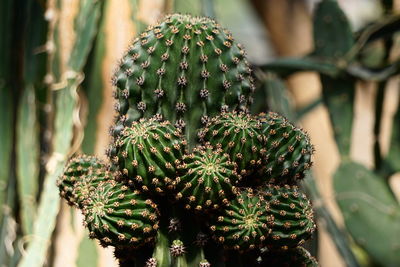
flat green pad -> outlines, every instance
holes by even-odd
[[[343,214],[346,227],[356,242],[378,263],[383,266],[397,266],[400,262],[400,206],[384,180],[362,165],[354,162],[343,162],[337,170],[334,176],[334,187],[336,194],[336,199]]]

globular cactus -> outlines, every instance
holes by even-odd
[[[274,218],[267,211],[267,202],[249,188],[242,191],[240,195],[236,199],[232,200],[230,204],[213,218],[214,220],[211,224],[210,228],[213,233],[215,240],[226,248],[244,251],[261,247],[269,235],[271,231],[268,226]]]
[[[268,223],[268,227],[271,232],[267,239],[266,245],[271,248],[277,249],[286,249],[296,247],[304,244],[305,241],[310,238],[315,229],[315,224],[313,216],[313,211],[309,199],[301,192],[297,186],[293,185],[286,185],[282,186],[269,184],[267,188],[263,188],[261,195],[262,194],[267,202],[267,213],[273,218]]]
[[[83,209],[83,213],[85,217],[84,224],[89,230],[89,237],[98,239],[103,246],[109,246],[122,247],[127,246],[133,248],[138,247],[146,243],[153,241],[156,235],[158,227],[158,218],[159,216],[157,206],[153,201],[143,196],[136,190],[131,190],[128,186],[114,181],[111,181],[100,185],[96,189],[90,196]]]
[[[120,62],[119,66],[113,77],[113,83],[116,88],[115,95],[117,102],[116,108],[119,116],[113,130],[116,135],[122,128],[123,124],[128,125],[133,121],[143,117],[147,118],[154,117],[169,120],[178,128],[185,128],[186,137],[193,143],[196,136],[196,130],[211,117],[217,115],[222,111],[235,110],[247,110],[254,87],[251,75],[251,71],[245,57],[245,52],[241,46],[235,42],[230,32],[222,28],[213,19],[175,14],[166,17],[160,24],[150,27],[137,38],[130,47]]]
[[[137,122],[132,122],[130,127],[125,127],[109,149],[109,156],[112,163],[118,167],[124,177],[137,186],[140,190],[160,193],[164,193],[168,189],[172,189],[176,173],[176,163],[182,156],[185,150],[186,142],[182,137],[181,131],[173,126],[167,121],[159,122],[154,119],[141,119]]]
[[[284,184],[286,183],[295,184],[298,180],[303,178],[306,170],[310,169],[312,162],[311,157],[314,151],[314,149],[307,134],[301,129],[296,127],[288,121],[285,117],[273,112],[262,113],[257,116],[257,119],[262,123],[262,133],[267,137],[266,148],[266,163],[260,176],[264,177],[264,181],[268,182]]]
[[[255,169],[261,167],[265,157],[266,151],[265,147],[266,139],[261,130],[261,123],[252,115],[240,112],[227,112],[213,118],[211,120],[206,127],[200,130],[198,134],[200,139],[203,141],[210,142],[210,144],[228,153],[233,161],[237,164],[239,175],[247,176],[254,172]]]
[[[176,198],[183,201],[186,209],[194,209],[198,210],[217,209],[223,205],[227,204],[229,200],[236,192],[235,184],[241,179],[237,173],[235,164],[230,159],[228,154],[221,149],[216,149],[208,144],[204,146],[199,146],[193,149],[192,153],[183,156],[182,161],[178,167],[178,176],[176,180],[176,189],[177,193]]]
[[[255,255],[262,249],[274,250],[294,249],[308,238],[315,229],[309,200],[294,186],[311,164],[312,147],[306,134],[274,113],[255,116],[248,113],[254,87],[244,50],[233,39],[230,33],[208,18],[195,18],[188,15],[171,15],[159,24],[150,28],[135,41],[121,60],[113,79],[118,115],[111,129],[112,139],[107,155],[111,163],[109,167],[95,161],[89,165],[83,160],[72,161],[59,184],[60,189],[69,201],[78,199],[91,237],[99,239],[102,246],[114,246],[121,264],[152,267],[159,266],[194,266],[207,267],[225,261],[229,263],[232,259],[229,251],[236,250],[242,255]]]
[[[63,175],[57,180],[57,185],[59,188],[60,196],[67,200],[67,204],[82,208],[82,203],[100,182],[112,179],[112,173],[107,168],[104,162],[97,158],[92,156],[80,155],[69,160],[65,167]]]
[[[304,248],[299,246],[295,248],[286,250],[269,250],[261,254],[261,263],[258,265],[261,267],[290,267],[294,266],[299,267],[319,267],[318,263],[314,257],[312,257],[310,253]]]

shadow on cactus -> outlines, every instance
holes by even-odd
[[[230,266],[233,253],[249,266],[269,266],[270,259],[286,264],[291,261],[304,266],[317,266],[316,262],[301,246],[316,228],[310,203],[295,185],[311,165],[312,146],[307,135],[276,113],[253,115],[249,113],[254,88],[250,70],[242,47],[235,42],[231,34],[209,18],[198,18],[178,14],[168,16],[160,24],[150,27],[135,40],[121,60],[114,77],[117,117],[111,131],[113,139],[108,152],[109,164],[91,157],[81,156],[71,159],[59,181],[60,195],[83,212],[90,237],[98,239],[103,246],[114,246],[121,266]]]

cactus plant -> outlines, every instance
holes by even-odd
[[[75,205],[82,208],[82,201],[89,196],[89,192],[94,190],[98,183],[109,179],[110,177],[109,171],[106,170],[106,166],[102,161],[95,157],[84,155],[71,158],[66,165],[62,176],[57,181],[61,197],[65,198],[70,205]]]
[[[100,184],[85,202],[84,207],[82,211],[85,216],[84,224],[89,230],[90,237],[98,239],[103,246],[107,246],[112,245],[116,247],[128,246],[134,248],[154,240],[158,226],[158,214],[157,205],[151,200],[140,195],[139,191],[130,190],[128,186],[111,181]]]
[[[267,156],[266,164],[264,168],[264,172],[267,178],[270,182],[283,184],[287,183],[294,184],[300,179],[303,178],[306,170],[310,169],[312,162],[311,157],[313,153],[313,147],[307,134],[302,130],[297,128],[284,117],[273,112],[259,114],[258,117],[262,124],[262,132],[267,138],[267,143],[266,147],[267,153],[266,158]]]
[[[120,169],[123,175],[130,181],[136,184],[141,190],[147,191],[151,190],[160,193],[165,192],[168,188],[172,189],[176,170],[175,164],[181,157],[185,150],[186,142],[182,137],[180,129],[175,127],[168,121],[159,122],[154,119],[142,119],[137,122],[132,122],[130,127],[125,127],[113,143],[108,152],[110,161]]]
[[[215,117],[208,123],[206,127],[200,130],[198,135],[203,142],[206,141],[228,153],[233,161],[238,165],[238,171],[240,175],[247,176],[254,172],[255,168],[260,168],[265,159],[266,150],[265,146],[266,140],[265,135],[262,135],[261,130],[261,122],[250,114],[231,112],[227,112]]]
[[[261,256],[259,249],[270,248],[278,251],[289,248],[295,249],[309,237],[315,228],[310,203],[295,185],[309,167],[312,147],[306,134],[282,118],[274,114],[254,116],[249,113],[253,88],[250,72],[243,49],[233,41],[232,36],[211,19],[192,17],[188,15],[169,15],[160,24],[151,27],[136,39],[121,60],[113,80],[116,90],[118,115],[111,130],[112,140],[107,154],[112,166],[107,167],[93,158],[83,157],[73,159],[67,166],[59,183],[61,195],[71,202],[75,201],[85,216],[84,224],[89,229],[90,237],[98,239],[103,246],[114,246],[121,265],[148,266],[208,266],[233,260],[232,250],[239,250],[245,258],[251,255]],[[273,178],[265,178],[269,170],[264,170],[263,163],[273,169]],[[262,180],[257,186],[244,180]],[[284,181],[291,185],[278,186]]]
[[[303,244],[308,239],[315,230],[315,224],[313,218],[313,211],[310,202],[306,196],[300,192],[297,186],[286,185],[282,186],[269,184],[262,194],[266,198],[268,205],[267,209],[268,213],[273,219],[269,221],[270,234],[267,239],[267,246],[274,249],[279,248],[286,249],[296,247]]]
[[[268,212],[268,203],[261,197],[253,193],[252,189],[245,190],[220,213],[216,217],[210,227],[216,241],[222,244],[226,247],[232,249],[244,251],[250,249],[260,248],[266,240],[266,237],[270,235],[271,229],[268,225],[274,220],[273,215]]]
[[[180,174],[176,179],[176,189],[177,193],[176,198],[181,199],[186,203],[185,207],[188,209],[194,209],[199,210],[212,208],[217,209],[227,203],[229,199],[233,197],[236,192],[235,184],[241,179],[237,173],[235,164],[231,162],[228,154],[224,153],[222,149],[215,149],[209,144],[205,146],[199,146],[193,149],[192,153],[182,156],[182,162],[178,167],[178,174]]]

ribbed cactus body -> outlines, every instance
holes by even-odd
[[[134,248],[151,241],[155,238],[158,227],[158,213],[157,206],[149,199],[144,198],[137,190],[131,190],[128,186],[112,181],[98,186],[95,192],[93,192],[82,210],[85,217],[84,223],[89,230],[89,234],[91,238],[97,238],[103,246],[128,246]]]
[[[113,82],[116,87],[115,96],[118,100],[116,108],[119,114],[119,125],[125,121],[129,123],[142,117],[161,117],[170,121],[178,127],[185,128],[186,135],[191,141],[195,140],[195,132],[201,125],[201,121],[206,122],[208,117],[217,115],[222,110],[247,110],[247,106],[254,88],[251,76],[251,71],[245,57],[245,53],[242,47],[235,42],[231,34],[209,18],[199,18],[188,15],[175,14],[166,17],[160,24],[151,27],[144,32],[134,41],[121,61],[118,70],[114,73]]]
[[[253,193],[252,189],[246,189],[238,197],[231,201],[229,205],[215,218],[210,228],[214,235],[215,240],[230,249],[241,250],[253,249],[261,246],[267,238],[270,232],[268,225],[272,219],[274,218],[267,213],[267,204],[263,199],[263,198]]]
[[[95,157],[84,155],[80,155],[69,160],[62,175],[57,181],[57,185],[59,188],[60,196],[67,200],[68,204],[73,206],[82,207],[82,201],[87,198],[89,193],[102,181],[112,179],[112,174],[107,169],[104,162]]]
[[[310,238],[312,234],[315,230],[315,226],[311,204],[307,197],[298,190],[300,189],[296,186],[286,185],[282,186],[274,185],[268,185],[268,187],[264,189],[262,194],[268,203],[267,212],[274,219],[269,221],[268,226],[271,230],[271,233],[267,239],[267,245],[273,248],[281,248],[285,249],[302,245],[306,240]]]
[[[248,114],[233,112],[227,112],[213,118],[211,120],[206,127],[200,130],[198,135],[201,140],[209,142],[214,146],[221,149],[230,155],[232,161],[238,164],[237,165],[239,174],[246,176],[252,173],[256,168],[261,166],[264,161],[266,151],[264,147],[266,141],[261,131],[261,123],[254,117]]]
[[[304,172],[310,168],[312,163],[311,158],[313,151],[313,147],[307,134],[302,130],[296,127],[288,121],[285,117],[273,112],[259,114],[257,118],[262,122],[262,132],[267,138],[266,148],[267,152],[267,161],[263,170],[266,176],[265,180],[270,182],[283,184],[288,183],[294,184],[299,179],[304,178]]]
[[[263,267],[295,267],[293,266],[300,267],[319,267],[318,263],[314,257],[312,257],[310,253],[304,248],[299,246],[295,248],[286,250],[272,251],[268,251],[262,254],[261,259],[262,257],[262,263],[258,266]]]
[[[220,149],[216,149],[209,145],[204,146],[199,146],[193,149],[192,153],[183,156],[182,162],[178,165],[178,171],[179,175],[176,181],[177,183],[176,188],[178,192],[176,198],[184,202],[187,209],[205,210],[210,209],[216,209],[228,203],[229,199],[232,198],[236,190],[235,184],[240,178],[236,171],[235,164],[230,160],[229,155],[225,153]]]
[[[125,127],[116,139],[109,151],[109,156],[112,163],[118,166],[124,177],[136,185],[137,188],[146,191],[161,193],[165,193],[168,188],[172,188],[176,173],[175,163],[182,157],[187,142],[182,138],[181,131],[173,126],[169,121],[159,122],[153,119],[141,119],[137,122],[132,122],[130,127]]]

